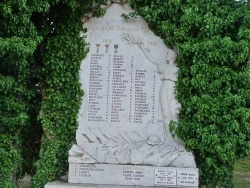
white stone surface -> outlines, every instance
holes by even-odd
[[[84,94],[79,115],[79,125],[76,134],[77,145],[73,146],[69,152],[69,182],[85,184],[79,186],[87,186],[86,184],[100,184],[97,186],[111,185],[119,187],[118,185],[135,186],[166,186],[170,187],[183,186],[198,186],[198,171],[196,167],[193,154],[185,150],[184,144],[170,133],[169,126],[172,121],[178,122],[178,115],[181,107],[174,95],[178,69],[175,64],[176,54],[173,50],[167,48],[161,39],[153,34],[145,21],[140,17],[126,20],[120,15],[127,14],[133,11],[127,4],[121,5],[114,3],[107,10],[106,14],[100,18],[92,18],[85,22],[87,41],[90,45],[90,50],[86,58],[81,63],[80,80]]]
[[[68,181],[70,183],[81,183],[107,185],[107,184],[114,185],[127,185],[150,186],[163,186],[170,187],[179,186],[194,187],[198,187],[198,169],[192,168],[184,169],[186,168],[162,167],[147,166],[131,165],[123,165],[101,164],[78,164],[70,163],[69,170],[70,175]]]
[[[148,187],[142,186],[129,186],[113,185],[96,185],[90,184],[92,185],[88,184],[76,184],[68,183],[57,181],[54,182],[46,183],[45,188],[156,188],[154,187],[159,188],[163,188],[166,186],[155,186],[151,187],[153,186]],[[173,188],[180,187],[178,186],[174,186]],[[191,188],[198,188],[196,187],[188,187]],[[168,188],[170,188],[169,186]]]
[[[183,145],[180,141],[173,138],[169,130],[169,125],[171,121],[178,121],[178,116],[180,105],[174,95],[174,89],[178,70],[175,64],[176,53],[165,46],[162,40],[151,32],[146,22],[139,16],[136,18],[126,20],[120,16],[124,13],[127,14],[133,10],[126,4],[122,6],[114,3],[107,11],[103,18],[91,18],[85,25],[88,31],[86,35],[90,46],[90,50],[86,58],[82,61],[80,74],[80,78],[84,95],[79,113],[79,126],[76,134],[77,146],[73,146],[69,153],[69,162],[78,163],[99,163],[122,164],[132,164],[181,167],[189,167],[194,168],[195,164],[193,154],[185,150]]]

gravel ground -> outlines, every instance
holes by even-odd
[[[27,174],[24,178],[19,180],[18,183],[19,188],[30,188],[30,178],[32,178],[28,175]]]

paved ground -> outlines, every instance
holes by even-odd
[[[26,176],[22,179],[18,181],[18,186],[21,188],[30,188],[30,176],[28,175]]]

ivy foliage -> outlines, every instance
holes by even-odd
[[[177,96],[182,106],[180,117],[180,121],[177,132],[180,137],[186,144],[186,148],[194,151],[196,158],[197,165],[200,171],[200,184],[209,187],[233,187],[232,180],[232,172],[234,163],[239,157],[243,157],[250,154],[250,39],[250,2],[230,0],[223,1],[205,0],[196,1],[192,0],[185,1],[179,0],[169,0],[165,1],[159,0],[131,0],[130,2],[137,12],[145,18],[151,28],[170,46],[178,52],[179,57],[177,61],[179,69],[179,76],[177,84]]]
[[[42,1],[34,0],[5,0],[0,2],[0,135],[0,187],[12,188],[16,186],[16,180],[26,173],[32,174],[32,187],[41,188],[49,181],[56,179],[67,171],[67,153],[75,139],[75,131],[77,127],[76,119],[83,93],[80,88],[78,71],[80,67],[80,61],[85,57],[88,50],[83,38],[78,37],[82,28],[80,20],[84,13],[91,12],[95,15],[99,15],[105,12],[100,8],[107,0],[46,0]],[[136,9],[138,14],[142,15],[149,24],[150,28],[170,46],[178,52],[179,78],[177,84],[177,95],[182,107],[179,126],[177,132],[186,144],[187,149],[194,150],[197,164],[200,170],[200,184],[209,187],[232,187],[232,168],[237,158],[249,155],[250,147],[249,141],[250,125],[250,75],[249,60],[250,52],[250,5],[249,1],[219,0],[186,0],[130,0],[130,4]]]
[[[0,187],[16,187],[16,181],[26,173],[33,175],[33,187],[41,187],[50,180],[55,179],[66,171],[67,161],[67,151],[73,143],[76,126],[76,117],[78,110],[82,93],[78,79],[78,74],[81,60],[86,53],[86,45],[83,39],[78,36],[82,28],[80,21],[83,13],[92,10],[93,0],[88,0],[84,1],[78,0],[46,0],[42,1],[34,0],[5,0],[0,2],[0,96],[0,162],[1,166],[0,171]],[[101,1],[96,1],[97,5],[94,10],[96,15],[103,12],[100,8]],[[39,154],[41,142],[42,140],[42,146]]]
[[[32,1],[19,1],[9,0],[0,2],[0,81],[0,166],[0,187],[15,187],[16,180],[23,175],[24,171],[31,174],[32,172],[32,162],[38,152],[39,148],[36,135],[32,135],[28,138],[26,134],[36,133],[39,132],[37,128],[37,122],[33,115],[37,113],[39,109],[39,99],[37,100],[38,95],[36,85],[33,83],[37,80],[36,67],[36,62],[33,55],[38,45],[42,38],[38,34],[30,18],[33,12],[43,12],[48,8],[46,4]]]
[[[84,32],[81,21],[83,14],[91,11],[93,15],[100,15],[104,11],[99,7],[104,1],[86,1],[76,0],[72,1],[66,0],[52,1],[49,11],[46,15],[36,14],[35,20],[40,20],[43,24],[38,30],[39,33],[47,33],[39,47],[42,48],[39,54],[41,63],[41,67],[39,76],[39,86],[42,92],[42,103],[39,118],[41,122],[43,130],[43,135],[39,158],[35,165],[36,169],[36,173],[32,178],[32,187],[38,188],[42,187],[49,181],[55,180],[66,173],[68,169],[68,152],[75,141],[75,134],[77,127],[77,117],[83,94],[79,80],[79,73],[81,60],[85,57],[88,51],[88,46],[85,42],[83,37],[80,37],[80,32]]]

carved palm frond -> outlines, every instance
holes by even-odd
[[[114,152],[119,152],[124,151],[128,152],[135,149],[139,149],[142,145],[146,143],[146,135],[143,134],[136,131],[129,132],[131,133],[125,132],[124,134],[120,134],[108,139],[106,143],[104,144],[103,149],[110,150],[111,150]]]

